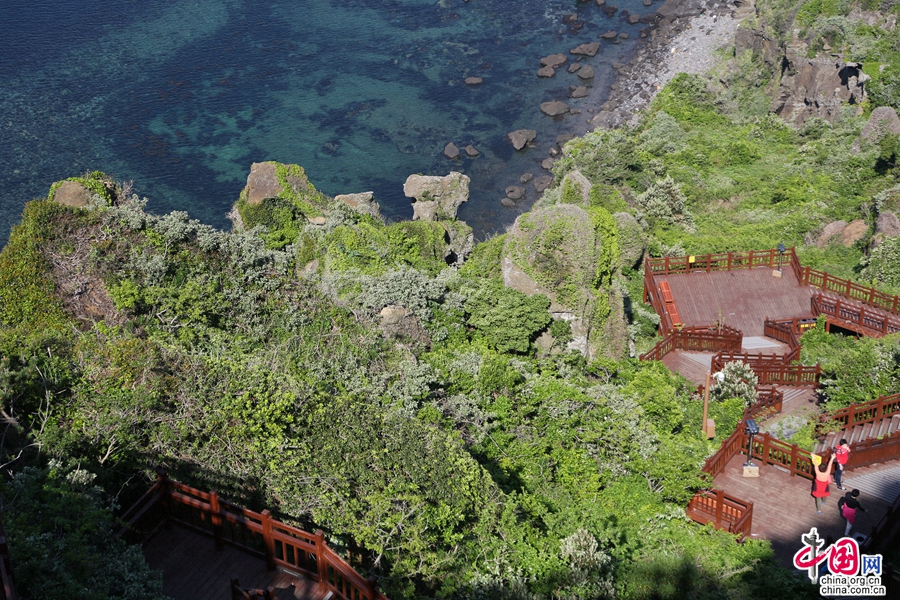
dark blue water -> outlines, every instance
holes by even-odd
[[[560,0],[327,0],[244,2],[237,0],[101,1],[0,0],[0,242],[5,241],[26,200],[45,195],[53,180],[101,169],[121,180],[134,180],[137,193],[150,198],[150,209],[158,212],[179,209],[215,226],[229,228],[225,215],[243,187],[251,162],[273,160],[304,165],[316,187],[331,195],[372,190],[389,219],[411,218],[410,201],[401,194],[404,180],[411,173],[444,174],[454,169],[472,176],[471,199],[459,214],[482,233],[504,229],[534,198],[511,210],[499,205],[504,189],[525,172],[537,173],[558,133],[586,131],[589,109],[607,98],[611,62],[628,58],[641,26],[628,26],[619,15],[607,19],[596,5]],[[540,102],[565,98],[570,86],[581,82],[562,68],[552,80],[536,78],[540,57],[592,41],[609,29],[629,32],[632,38],[617,45],[604,43],[598,56],[584,60],[597,71],[591,97],[568,103],[586,112],[555,121],[539,113]],[[515,153],[505,135],[517,128],[537,129],[539,148]],[[449,161],[441,156],[446,142],[476,145],[480,158]],[[574,11],[585,24],[577,33],[561,19]],[[619,7],[647,13],[639,0],[618,1]],[[468,88],[462,80],[468,75],[484,77],[483,85]]]

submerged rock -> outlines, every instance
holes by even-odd
[[[520,150],[536,138],[536,131],[534,130],[521,129],[509,133],[508,136],[513,146],[516,150]]]
[[[449,142],[445,147],[443,151],[444,156],[449,159],[454,159],[459,158],[460,154],[459,148],[452,142]]]
[[[566,103],[559,101],[554,101],[550,102],[545,102],[540,105],[540,108],[543,113],[549,116],[554,117],[563,115],[569,112],[569,107]]]

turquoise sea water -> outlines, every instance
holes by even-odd
[[[472,177],[471,198],[459,213],[482,234],[503,229],[534,201],[532,190],[523,205],[510,210],[499,205],[504,190],[526,172],[537,174],[558,133],[586,131],[588,112],[554,120],[539,113],[540,102],[563,98],[579,79],[562,68],[552,80],[536,78],[540,57],[596,40],[606,30],[629,31],[630,39],[617,44],[603,43],[599,55],[583,60],[597,71],[590,98],[567,102],[576,109],[597,106],[606,99],[613,61],[628,59],[642,25],[626,25],[620,9],[649,13],[639,0],[618,1],[620,13],[608,19],[596,5],[564,0],[325,0],[243,2],[239,0],[100,1],[4,0],[0,5],[0,242],[5,241],[26,200],[45,195],[52,181],[99,169],[133,182],[153,211],[184,210],[204,222],[228,229],[225,216],[243,186],[252,161],[275,160],[303,165],[316,186],[329,195],[372,190],[390,220],[411,218],[411,206],[401,189],[411,173],[442,174],[458,169]],[[505,134],[520,127],[538,130],[538,148],[516,153]],[[470,142],[483,153],[476,159],[446,160],[441,151],[450,140],[462,148]],[[562,16],[576,12],[584,25],[578,32],[563,22]],[[468,75],[485,78],[481,86],[467,87],[462,80]]]

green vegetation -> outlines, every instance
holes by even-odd
[[[0,490],[12,557],[24,598],[53,597],[62,589],[78,597],[157,597],[160,587],[138,554],[110,536],[115,508],[101,489],[128,503],[142,492],[153,467],[253,508],[271,507],[282,519],[326,530],[363,574],[376,576],[390,598],[815,598],[818,593],[800,576],[777,565],[767,541],[746,540],[688,521],[684,505],[704,483],[700,466],[735,428],[752,396],[752,377],[738,365],[730,365],[709,409],[719,436],[707,441],[700,432],[702,406],[692,384],[661,365],[622,356],[654,345],[658,318],[642,300],[642,257],[795,246],[804,264],[843,277],[897,287],[897,239],[874,236],[877,216],[899,208],[896,138],[855,142],[871,108],[896,102],[896,41],[876,26],[845,27],[850,8],[839,2],[762,2],[755,24],[777,38],[790,30],[795,13],[806,37],[861,56],[874,90],[860,116],[850,109],[831,122],[813,118],[797,129],[766,113],[776,73],[750,52],[733,58],[717,78],[680,75],[664,88],[637,126],[572,139],[555,167],[558,185],[510,233],[480,243],[457,269],[468,227],[459,221],[384,223],[322,196],[297,165],[273,165],[280,192],[252,206],[244,195],[236,203],[243,227],[221,233],[178,212],[158,217],[144,212],[144,202],[112,184],[104,201],[79,210],[44,200],[30,202],[0,257],[0,391],[6,423],[0,457],[10,474]],[[819,326],[803,336],[803,363],[822,362],[829,408],[900,390],[900,347],[897,336],[863,341],[828,334]],[[820,238],[826,224],[862,220],[869,230],[849,247]],[[511,260],[547,293],[526,294],[504,285],[504,260]],[[602,350],[584,355],[566,347],[585,335]],[[804,446],[812,443],[812,426],[800,423],[791,433]],[[571,315],[589,320],[591,332],[580,330]],[[75,275],[86,294],[65,287]],[[91,186],[107,180],[99,175],[79,182]],[[48,556],[59,566],[45,578]],[[124,576],[132,587],[109,587]]]

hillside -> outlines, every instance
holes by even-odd
[[[233,232],[219,231],[180,214],[149,215],[145,200],[98,171],[54,185],[47,198],[29,202],[0,257],[0,394],[4,409],[2,515],[22,597],[158,597],[160,588],[139,554],[107,534],[116,509],[142,494],[155,468],[254,508],[270,507],[284,520],[322,530],[393,598],[815,598],[818,593],[803,579],[775,564],[767,541],[745,540],[688,521],[683,508],[702,483],[700,467],[744,414],[741,397],[712,403],[718,437],[706,441],[699,430],[702,409],[689,382],[635,356],[655,344],[658,319],[641,295],[643,258],[796,245],[802,263],[891,292],[900,291],[900,155],[898,5],[861,6],[813,0],[803,3],[761,2],[739,33],[737,51],[708,76],[679,75],[662,89],[635,123],[568,141],[554,166],[555,186],[506,233],[475,245],[470,228],[454,217],[468,186],[465,176],[414,180],[417,221],[385,223],[370,196],[328,198],[297,164],[257,163],[235,204]],[[900,390],[900,339],[858,340],[816,332],[804,341],[804,362],[823,362],[831,407]],[[798,81],[840,73],[852,61],[864,94],[819,104],[797,97]],[[133,584],[124,589],[116,581],[125,572]]]

